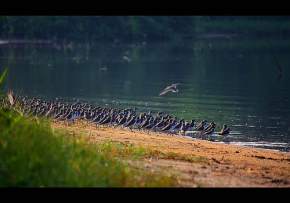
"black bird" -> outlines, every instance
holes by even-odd
[[[220,135],[226,135],[230,133],[230,128],[226,127],[228,126],[224,124],[223,127],[220,132],[217,133]]]
[[[103,113],[101,113],[95,117],[92,121],[93,122],[97,123],[99,121],[101,121],[99,120],[103,117]]]
[[[190,122],[187,130],[192,130],[193,129],[195,124],[195,120],[193,119],[192,118],[191,123]]]
[[[100,120],[95,123],[100,124],[103,122],[103,121],[107,119],[108,115],[109,114],[103,114],[103,116],[99,119]]]
[[[204,127],[207,121],[205,120],[201,121],[196,127],[195,130],[200,131],[204,130]]]
[[[112,117],[109,115],[103,120],[103,121],[98,124],[107,124],[111,122]]]
[[[128,122],[124,124],[124,127],[128,127],[134,124],[135,124],[136,120],[136,116],[132,116],[132,117]]]
[[[113,113],[111,121],[111,124],[115,124],[117,120],[117,114],[115,113]]]
[[[60,116],[57,120],[61,120],[61,121],[65,120],[70,113],[70,112],[68,109],[64,114]]]
[[[153,119],[150,123],[149,121],[149,124],[145,126],[145,129],[152,129],[156,123],[155,123]]]
[[[204,131],[204,135],[208,135],[213,133],[215,129],[215,125],[216,124],[212,125],[213,126]]]
[[[73,118],[73,112],[72,111],[65,117],[65,119],[69,120]]]
[[[163,131],[171,130],[170,129],[172,126],[173,122],[171,119],[168,124],[160,130]]]
[[[162,117],[160,121],[154,126],[154,128],[158,128],[164,125],[165,121],[163,117]]]
[[[149,122],[150,118],[148,117],[149,118],[145,118],[145,119],[141,125],[140,124],[140,128],[143,128],[149,124]]]
[[[47,109],[43,108],[38,112],[38,116],[44,116],[46,111],[46,110]]]
[[[53,104],[51,104],[49,110],[46,112],[45,117],[49,117],[51,114],[53,110]]]
[[[57,119],[65,112],[62,110],[58,112],[54,117],[54,119]]]
[[[211,130],[211,129],[216,127],[216,124],[213,122],[211,122],[204,130],[204,131],[208,131]]]
[[[183,134],[185,134],[186,131],[190,130],[190,128],[194,126],[194,120],[192,120],[191,123],[186,122],[182,124],[181,128],[180,129]]]
[[[119,125],[123,125],[126,121],[126,116],[123,116],[123,118],[122,116],[117,124]]]
[[[172,130],[177,130],[178,128],[178,131],[181,127],[184,121],[184,119],[181,119],[177,124],[172,127]]]
[[[91,120],[92,118],[91,114],[87,111],[84,113],[84,119],[87,120]]]
[[[139,115],[136,119],[136,122],[132,125],[135,125],[133,126],[139,128],[142,123],[142,118],[139,117]]]

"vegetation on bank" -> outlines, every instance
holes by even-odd
[[[1,108],[0,113],[0,186],[40,187],[53,186],[64,186],[73,187],[78,186],[123,187],[172,186],[176,184],[175,176],[162,174],[150,171],[143,171],[133,168],[121,159],[125,157],[134,158],[139,158],[144,156],[144,151],[136,147],[125,146],[108,142],[94,144],[90,144],[80,137],[73,137],[63,132],[53,130],[50,126],[49,121],[33,118],[27,118],[20,116],[17,112]]]
[[[261,37],[261,35],[273,35],[277,36],[278,31],[282,35],[287,36],[290,32],[290,20],[289,16],[0,16],[0,37],[3,39],[42,39],[46,40],[91,42],[101,40],[118,40],[116,41],[124,40],[128,41],[141,40],[172,40],[186,37],[194,38],[196,34],[205,33],[228,33],[249,34]]]

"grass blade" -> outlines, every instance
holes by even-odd
[[[5,68],[3,72],[0,76],[0,88],[1,88],[7,76],[8,72],[8,68]]]

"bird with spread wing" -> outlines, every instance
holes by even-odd
[[[176,83],[174,84],[173,84],[169,86],[168,86],[158,95],[161,96],[167,94],[169,92],[171,92],[176,93],[180,91],[177,89],[177,87],[179,84],[180,83]]]

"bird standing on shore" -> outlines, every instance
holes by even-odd
[[[168,86],[158,95],[161,96],[167,94],[169,92],[171,92],[176,93],[180,91],[177,89],[177,87],[179,84],[180,83],[176,83],[174,84],[173,84],[169,86]]]
[[[225,135],[229,134],[231,129],[227,127],[228,126],[224,124],[223,127],[220,132],[217,133],[220,135]]]
[[[15,103],[15,101],[13,93],[10,89],[7,94],[8,100],[11,106],[13,106]]]

